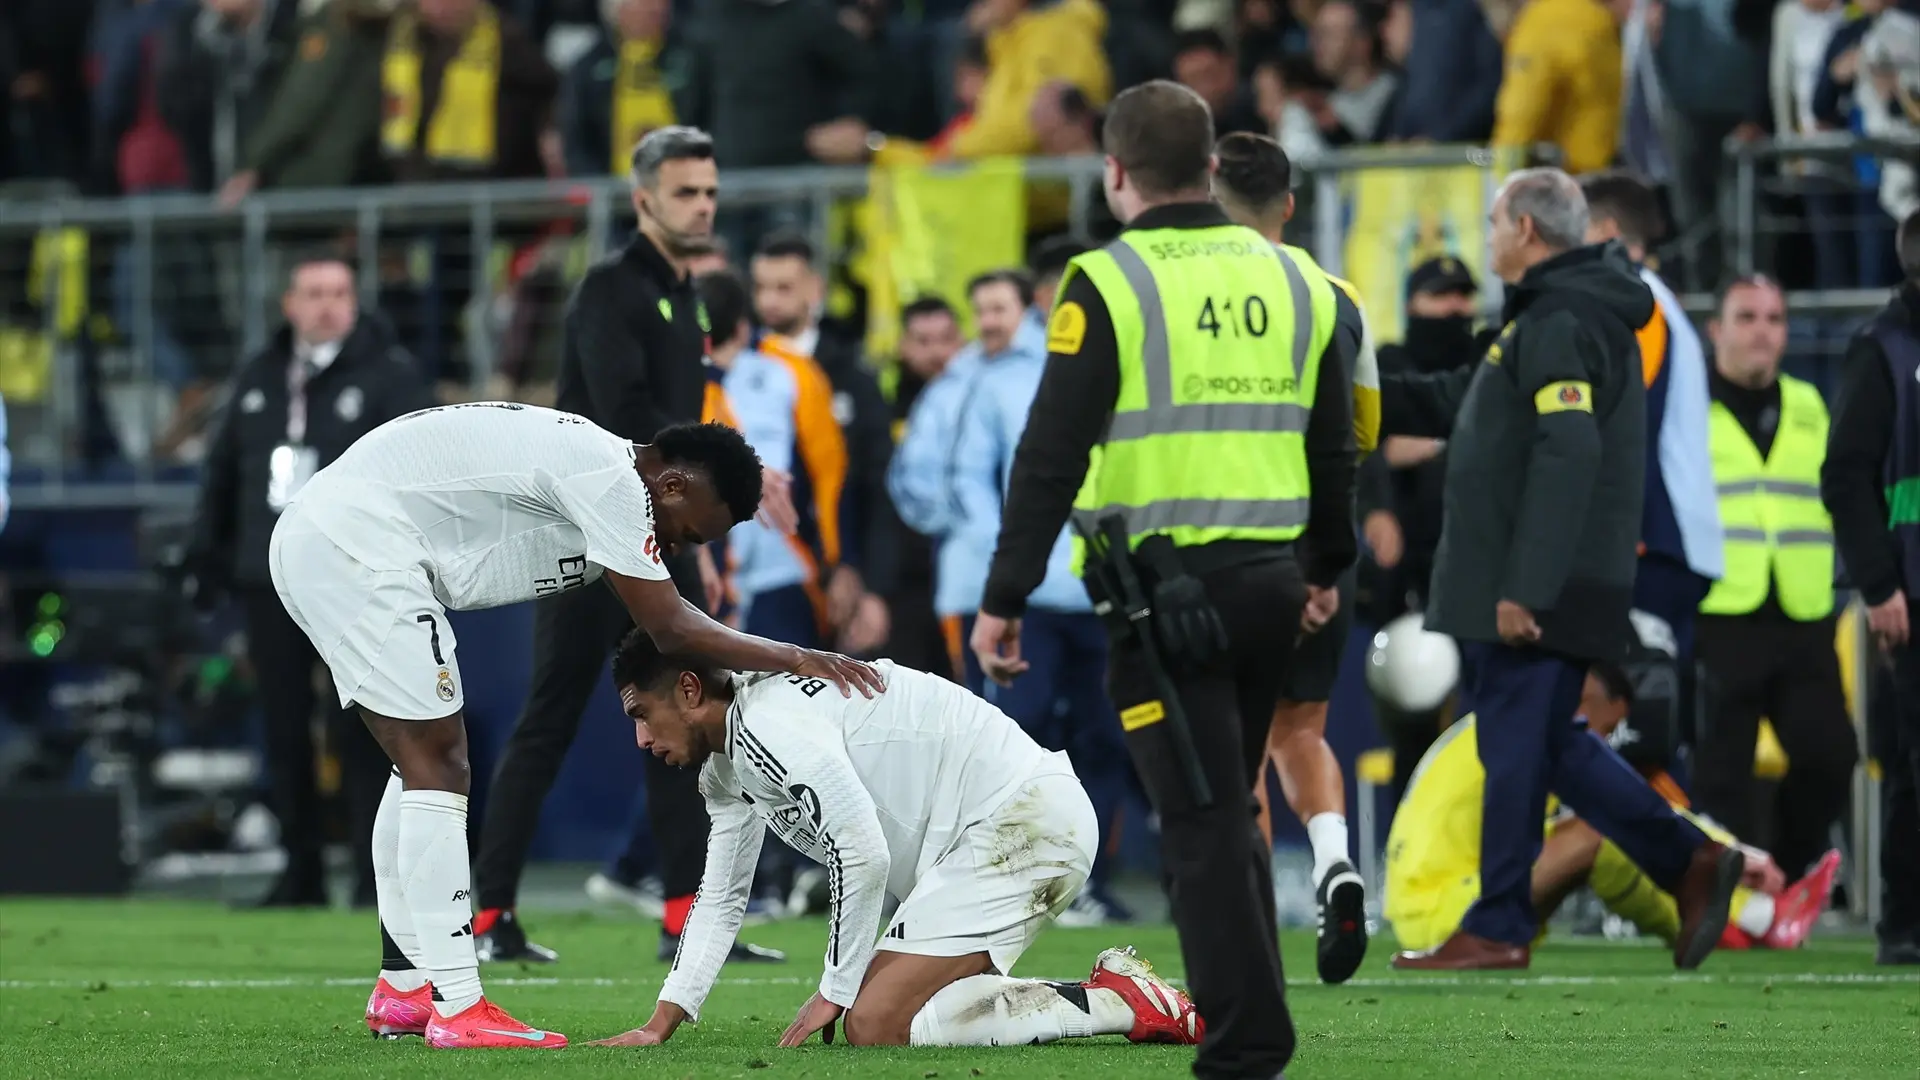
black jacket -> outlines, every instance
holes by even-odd
[[[1654,299],[1618,243],[1578,248],[1534,266],[1508,294],[1502,331],[1480,364],[1466,371],[1424,376],[1383,374],[1383,433],[1448,436],[1444,523],[1432,577],[1427,627],[1467,641],[1497,641],[1496,605],[1506,599],[1530,609],[1543,631],[1540,647],[1575,658],[1618,660],[1626,654],[1644,482],[1645,393],[1635,332],[1654,312]]]
[[[1000,534],[981,605],[982,613],[1014,618],[1024,613],[1026,597],[1044,580],[1048,558],[1087,471],[1092,449],[1103,440],[1120,390],[1120,366],[1111,314],[1101,294],[1085,273],[1069,277],[1055,303],[1077,302],[1088,317],[1080,347],[1072,353],[1050,352],[1030,413],[1010,472]],[[1357,456],[1353,435],[1351,381],[1335,374],[1353,370],[1352,354],[1362,343],[1359,313],[1336,289],[1336,307],[1341,314],[1321,367],[1304,442],[1311,490],[1310,521],[1301,539],[1305,580],[1323,587],[1334,585],[1356,558],[1357,544],[1353,521]],[[1229,224],[1225,214],[1213,203],[1178,203],[1148,209],[1128,225],[1128,229],[1209,228]],[[1180,552],[1190,564],[1214,565],[1239,542],[1226,541]],[[1250,553],[1273,546],[1248,544]]]
[[[626,248],[590,269],[570,300],[565,317],[563,350],[557,378],[556,408],[584,416],[613,433],[636,443],[649,443],[663,427],[700,421],[705,392],[705,334],[699,323],[698,302],[690,277],[678,274],[644,235],[636,235]]]
[[[236,374],[230,399],[217,428],[203,468],[202,491],[187,565],[202,582],[217,586],[269,587],[268,546],[278,515],[268,504],[271,454],[288,437],[289,375],[293,345],[291,328],[284,328]],[[392,326],[377,314],[363,312],[334,360],[307,383],[307,424],[304,442],[315,450],[320,468],[330,464],[362,436],[391,419],[434,404],[430,387],[414,360],[399,345]]]
[[[1832,519],[1835,542],[1847,582],[1860,592],[1865,603],[1878,606],[1902,588],[1900,550],[1894,533],[1888,527],[1884,471],[1889,449],[1894,444],[1897,398],[1885,352],[1869,324],[1850,340],[1831,410],[1829,441],[1821,472],[1822,497]],[[1888,306],[1889,315],[1911,329],[1920,331],[1920,287],[1909,283],[1900,289]],[[1920,583],[1908,582],[1908,592],[1920,589]]]
[[[814,125],[844,116],[872,117],[877,67],[873,49],[843,26],[829,0],[704,0],[688,23],[689,65],[686,84],[674,103],[682,121],[714,132],[717,159],[723,169],[807,164],[813,161],[805,146],[805,132]]]
[[[892,511],[885,483],[893,446],[889,406],[873,372],[864,361],[857,343],[822,332],[814,357],[832,384],[834,417],[845,431],[849,465],[841,503],[842,562],[860,571],[866,590],[885,596],[892,591],[898,567],[895,539],[898,522]]]

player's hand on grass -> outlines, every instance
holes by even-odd
[[[644,1026],[604,1040],[595,1041],[589,1045],[613,1047],[635,1047],[658,1046],[667,1041],[681,1022],[686,1019],[687,1013],[680,1006],[668,1001],[660,1001],[648,1023]]]
[[[826,1000],[817,991],[799,1011],[794,1021],[784,1032],[778,1045],[783,1048],[799,1047],[815,1032],[821,1033],[823,1043],[831,1044],[834,1037],[834,1025],[844,1012],[843,1007]]]
[[[868,699],[885,690],[885,684],[877,668],[869,664],[838,653],[802,649],[802,661],[793,669],[792,674],[822,679],[834,683],[847,698],[856,690]]]
[[[593,1042],[589,1045],[611,1047],[641,1047],[662,1045],[667,1037],[646,1027],[641,1027],[608,1039]]]

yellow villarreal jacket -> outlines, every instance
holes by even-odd
[[[1564,170],[1576,175],[1609,167],[1618,142],[1623,94],[1623,65],[1620,30],[1611,13],[1597,0],[1529,0],[1517,15],[1505,43],[1506,71],[1497,101],[1493,144],[1500,147],[1552,143],[1562,149]]]
[[[1102,46],[1108,18],[1104,7],[1095,0],[1061,0],[1055,5],[1032,8],[988,36],[989,72],[970,124],[953,138],[947,149],[951,156],[964,159],[1003,155],[1025,155],[1037,149],[1028,115],[1038,90],[1049,81],[1064,80],[1079,88],[1096,106],[1103,106],[1112,94],[1111,72]]]

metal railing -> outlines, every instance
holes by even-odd
[[[36,285],[39,327],[26,327],[55,351],[42,399],[8,402],[17,467],[39,467],[40,479],[18,478],[12,494],[16,508],[178,504],[193,494],[148,451],[173,412],[173,386],[197,373],[229,371],[268,342],[288,250],[321,242],[341,246],[360,264],[361,303],[403,322],[408,316],[384,302],[417,286],[424,249],[436,288],[459,300],[460,313],[420,317],[402,333],[439,334],[447,355],[464,354],[466,394],[486,395],[498,366],[501,247],[545,236],[560,238],[568,280],[630,233],[634,217],[626,182],[609,179],[440,184],[263,193],[225,210],[203,195],[168,195],[106,200],[71,198],[0,201],[0,332],[10,305]],[[1298,163],[1296,239],[1331,270],[1356,278],[1381,321],[1397,327],[1400,285],[1411,248],[1451,247],[1479,270],[1487,312],[1498,314],[1499,284],[1487,267],[1484,217],[1502,171],[1494,153],[1476,146],[1346,149]],[[824,262],[836,258],[835,209],[867,193],[869,172],[860,166],[730,171],[723,176],[722,223],[743,208],[789,207],[801,211]],[[1920,143],[1819,138],[1729,144],[1741,212],[1734,243],[1744,270],[1757,249],[1757,174],[1762,162],[1785,156],[1843,156],[1867,150],[1913,152]],[[1100,191],[1100,158],[1032,158],[1023,163],[1028,182],[1063,182],[1068,188],[1067,229],[1089,236]],[[83,454],[75,439],[90,424],[126,431],[128,468],[109,470],[119,482],[71,482]],[[1794,313],[1858,316],[1885,303],[1884,290],[1790,295]],[[85,272],[31,275],[33,258],[50,236],[85,235]],[[98,314],[107,314],[117,333],[103,342],[88,336]],[[1381,224],[1379,200],[1399,200],[1398,217]],[[1713,298],[1690,294],[1687,309],[1703,317]],[[87,312],[87,326],[71,326],[75,309]],[[1437,207],[1443,185],[1456,205]]]

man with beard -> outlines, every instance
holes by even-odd
[[[588,272],[568,306],[556,405],[631,441],[649,443],[662,428],[701,419],[707,395],[706,324],[686,263],[710,248],[718,185],[712,139],[699,129],[677,126],[655,130],[639,142],[632,156],[633,203],[640,226],[629,245]],[[529,942],[514,916],[517,888],[540,814],[610,650],[632,626],[626,611],[607,589],[579,589],[544,598],[535,608],[533,675],[527,702],[504,751],[488,803],[473,875],[479,911],[472,923],[481,961],[552,962],[554,952]],[[649,816],[658,841],[665,905],[659,953],[671,958],[703,869],[707,821],[695,780],[650,758],[646,779]],[[665,561],[682,595],[704,611],[701,571],[693,556],[684,554]],[[784,477],[773,472],[761,516],[790,531],[793,513]],[[785,959],[779,954],[736,943],[732,959]]]

